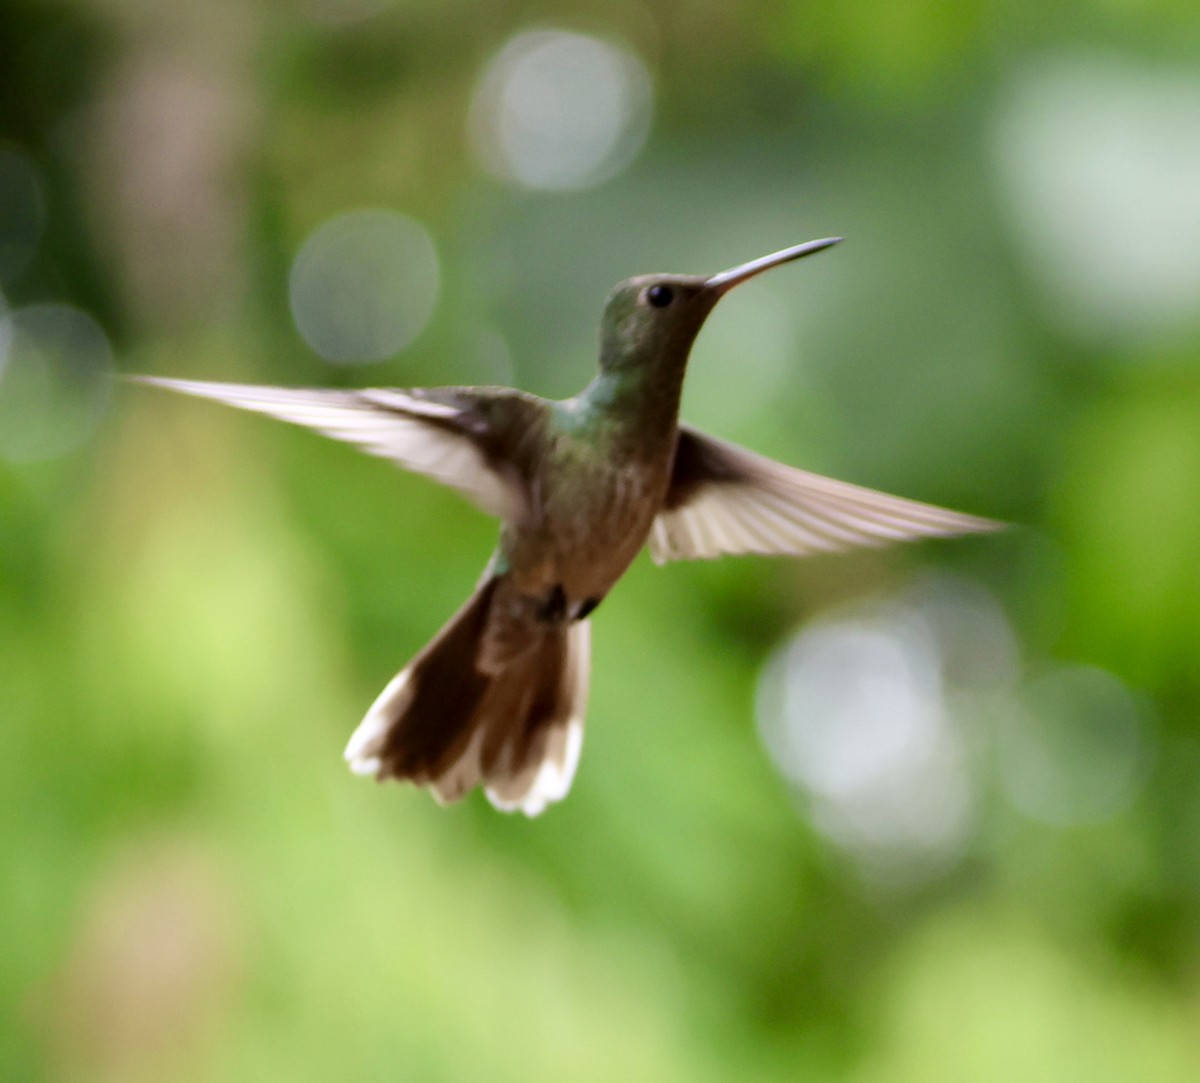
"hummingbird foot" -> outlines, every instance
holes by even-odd
[[[599,597],[590,597],[579,603],[572,615],[572,619],[578,621],[585,620],[598,606],[603,599]]]
[[[543,623],[555,624],[563,622],[567,615],[567,598],[562,584],[556,584],[550,591],[545,599],[536,610],[536,619]]]
[[[536,619],[541,622],[553,624],[568,620],[577,621],[586,619],[596,608],[602,599],[598,597],[588,597],[573,606],[569,603],[562,584],[557,584],[549,593],[546,598],[536,610]]]

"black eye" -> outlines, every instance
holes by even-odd
[[[654,307],[663,308],[667,306],[672,302],[674,295],[672,289],[668,286],[659,284],[649,287],[646,292],[646,297],[649,303]]]

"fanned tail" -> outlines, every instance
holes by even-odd
[[[495,595],[504,577],[489,577],[427,647],[384,688],[351,738],[344,753],[353,771],[383,779],[394,778],[429,787],[440,802],[456,801],[477,785],[483,785],[491,803],[502,810],[537,815],[551,802],[563,799],[569,790],[581,751],[589,669],[590,629],[589,622],[532,624],[530,645],[493,673],[481,666],[481,653]]]

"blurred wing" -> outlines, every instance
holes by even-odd
[[[793,468],[681,425],[671,482],[662,509],[653,522],[649,538],[650,553],[656,562],[747,553],[799,556],[929,537],[999,530],[1004,524],[881,493]]]
[[[489,453],[497,439],[494,409],[485,416],[466,389],[406,391],[391,389],[338,390],[289,388],[145,377],[135,377],[140,382],[211,399],[311,428],[328,436],[348,442],[458,490],[486,512],[504,519],[515,517],[525,500],[520,480],[503,472],[503,460]],[[530,407],[528,400],[519,400],[521,406]]]

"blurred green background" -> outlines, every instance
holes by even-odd
[[[918,2],[313,0],[301,3],[4,0],[0,12],[0,732],[0,1076],[5,1080],[433,1080],[1194,1081],[1200,1073],[1200,27],[1194,2]],[[477,794],[456,807],[349,776],[340,749],[373,696],[465,598],[490,550],[495,526],[451,494],[305,431],[113,380],[118,372],[334,386],[499,382],[564,397],[590,379],[600,306],[614,281],[651,270],[710,273],[784,246],[835,232],[849,239],[836,251],[760,278],[721,303],[694,352],[684,411],[693,423],[799,466],[1019,524],[1004,535],[796,562],[746,558],[658,569],[641,559],[597,616],[588,739],[573,794],[536,821],[496,814]]]

